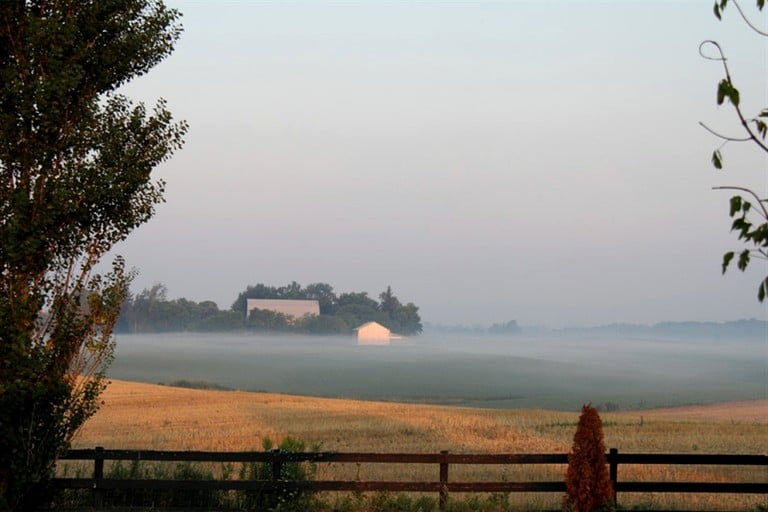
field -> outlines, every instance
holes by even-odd
[[[289,435],[321,446],[322,450],[393,452],[436,452],[440,450],[469,453],[563,453],[569,450],[579,413],[538,410],[504,410],[330,399],[248,392],[195,390],[115,380],[108,388],[102,409],[86,425],[75,440],[75,447],[94,447],[147,449],[260,450],[263,437],[279,440]],[[607,446],[623,452],[735,453],[768,454],[768,399],[748,402],[634,412],[602,413]],[[764,496],[632,496],[620,497],[621,504],[651,503],[658,506],[702,509],[754,509],[764,504]],[[625,479],[640,478],[726,481],[733,478],[766,479],[765,471],[727,475],[720,468],[674,468],[636,466],[619,475]],[[382,474],[383,468],[336,467],[320,468],[319,478],[351,477],[404,479],[413,478],[435,479],[434,470],[422,473],[420,468],[393,468],[394,474]],[[565,468],[505,468],[477,467],[470,476],[452,472],[452,478],[498,478],[501,470],[507,479],[560,478]],[[514,496],[525,501],[521,506],[558,506],[560,496]]]
[[[180,379],[203,380],[235,389],[308,396],[509,409],[548,409],[578,411],[583,403],[611,403],[625,410],[751,400],[765,398],[766,340],[732,339],[636,339],[603,337],[449,336],[425,335],[399,341],[389,346],[357,346],[354,337],[283,336],[236,333],[204,334],[181,333],[164,335],[118,335],[116,359],[110,369],[110,378],[151,383],[170,382]]]

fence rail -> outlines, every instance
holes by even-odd
[[[297,490],[312,491],[376,491],[431,492],[438,493],[440,510],[445,510],[450,492],[472,493],[507,492],[566,492],[565,481],[515,481],[467,482],[449,480],[450,465],[493,465],[568,464],[567,454],[456,454],[445,451],[438,453],[383,453],[283,452],[279,451],[257,452],[160,451],[150,450],[109,450],[98,447],[94,449],[70,450],[61,460],[94,460],[93,478],[55,478],[54,485],[61,489],[93,489],[94,507],[101,508],[104,490],[117,489],[233,490],[251,490],[268,492]],[[612,448],[605,457],[615,493],[713,493],[768,494],[768,455],[674,454],[623,454]],[[104,478],[104,464],[105,460],[136,461],[218,462],[265,462],[271,465],[272,480],[180,480],[112,479]],[[292,462],[335,463],[431,464],[439,466],[438,479],[433,481],[362,481],[332,480],[288,481],[280,479],[283,464]],[[761,466],[766,468],[766,478],[760,482],[619,481],[619,467],[627,465],[692,465]]]

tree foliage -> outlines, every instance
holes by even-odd
[[[731,190],[739,192],[730,199],[729,216],[733,219],[731,228],[746,247],[736,251],[728,251],[723,256],[721,272],[725,273],[735,258],[740,271],[745,271],[753,257],[768,259],[768,198],[762,198],[750,188],[735,186],[722,186],[715,189]],[[753,144],[762,151],[768,153],[768,144],[766,144],[768,108],[764,108],[756,114],[750,115],[743,111],[741,93],[734,83],[722,48],[717,41],[707,40],[701,43],[699,50],[702,57],[722,63],[724,77],[718,83],[716,94],[716,103],[721,105],[727,102],[733,108],[743,133],[739,136],[730,136],[724,135],[701,123],[704,128],[722,141],[721,145],[713,151],[711,159],[713,166],[717,169],[723,169],[723,147],[730,142],[745,142]],[[754,25],[736,0],[716,0],[714,7],[714,14],[719,20],[729,3],[733,4],[749,28],[759,37],[768,37],[768,33],[762,31]],[[763,302],[768,294],[768,275],[759,282],[757,297],[759,301]],[[757,0],[757,9],[762,11],[765,0]]]
[[[412,303],[402,304],[389,287],[380,295],[381,303],[374,300],[365,292],[352,292],[336,295],[332,286],[326,283],[313,283],[304,287],[295,281],[285,286],[276,287],[260,284],[246,287],[246,291],[240,292],[229,311],[221,311],[213,301],[196,302],[185,299],[167,299],[167,287],[158,283],[132,297],[128,297],[122,307],[117,330],[124,333],[199,331],[209,332],[218,331],[247,330],[265,332],[286,332],[308,334],[350,334],[357,327],[369,321],[379,322],[398,334],[411,335],[421,333],[422,325],[417,306]],[[295,318],[275,311],[255,309],[245,316],[247,299],[318,300],[321,314]]]
[[[606,451],[601,420],[598,411],[590,405],[584,405],[582,410],[574,437],[572,448],[568,456],[568,466],[566,474],[566,490],[565,509],[574,512],[593,512],[609,508],[613,503],[613,489],[605,456]]]
[[[348,333],[358,326],[370,321],[377,321],[394,332],[405,335],[415,335],[422,331],[421,319],[418,313],[418,307],[412,303],[402,304],[389,287],[379,295],[379,303],[365,292],[355,292],[343,293],[337,296],[332,286],[326,283],[314,283],[304,287],[294,281],[287,285],[276,287],[260,284],[249,286],[239,294],[232,306],[233,311],[245,312],[248,299],[280,299],[319,300],[321,318],[283,319],[262,312],[256,313],[252,312],[248,320],[248,326],[253,329],[301,332],[316,334]]]
[[[0,509],[32,509],[44,495],[41,487],[50,475],[56,458],[84,421],[95,412],[113,347],[111,335],[132,278],[120,258],[115,259],[111,272],[98,276],[94,267],[111,247],[152,216],[155,205],[162,200],[163,183],[151,180],[150,172],[181,146],[186,124],[174,122],[162,99],[151,111],[117,93],[118,87],[149,70],[170,53],[180,33],[178,13],[153,0],[112,0],[103,2],[11,0],[0,4]]]
[[[215,302],[205,301],[198,303],[183,298],[171,300],[167,299],[167,288],[162,283],[156,283],[151,288],[143,290],[134,297],[127,300],[122,309],[118,332],[131,332],[135,333],[156,332],[175,332],[191,330],[209,331],[214,330],[216,325],[226,325],[226,320],[230,319],[233,315],[222,315]],[[233,327],[242,327],[242,315],[237,315]]]
[[[504,323],[496,323],[492,325],[488,328],[488,333],[496,335],[503,335],[518,334],[522,331],[516,320],[511,320]]]

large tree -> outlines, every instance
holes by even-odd
[[[715,168],[722,169],[724,160],[721,150],[727,144],[733,142],[746,142],[752,144],[762,151],[768,153],[768,145],[765,138],[768,133],[768,108],[764,108],[758,113],[751,115],[743,110],[740,92],[733,81],[724,51],[718,42],[709,39],[700,44],[700,53],[704,58],[721,62],[724,77],[718,82],[716,101],[719,106],[727,100],[734,110],[741,133],[736,135],[723,133],[701,123],[703,127],[722,141],[721,145],[712,153],[712,162]],[[723,255],[722,270],[724,274],[738,253],[737,266],[742,271],[746,270],[753,256],[768,261],[768,199],[760,197],[753,189],[741,186],[723,186],[716,189],[734,190],[738,193],[730,198],[729,215],[733,220],[731,228],[746,246],[737,251],[728,251]],[[761,30],[752,22],[736,0],[730,0],[751,31],[759,38],[768,37],[768,33]],[[762,303],[768,295],[768,275],[759,282],[757,297]],[[714,15],[720,20],[729,0],[716,0],[714,7]],[[762,11],[766,0],[756,0],[758,10]],[[759,172],[765,173],[764,169]]]
[[[3,0],[0,11],[0,509],[25,510],[34,508],[42,497],[56,459],[85,420],[97,410],[99,394],[105,386],[104,371],[112,356],[113,344],[111,335],[131,277],[118,257],[109,272],[98,276],[95,266],[109,249],[152,216],[155,205],[162,200],[163,183],[150,178],[151,171],[181,146],[186,124],[174,122],[162,99],[151,111],[117,93],[118,87],[150,70],[170,53],[180,33],[179,14],[156,0]]]

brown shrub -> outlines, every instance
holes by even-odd
[[[577,512],[593,512],[603,509],[609,509],[613,503],[613,490],[605,456],[606,451],[601,420],[597,410],[590,405],[584,405],[582,411],[573,440],[572,448],[568,456],[568,466],[566,474],[566,484],[567,488],[564,506],[566,510]]]

